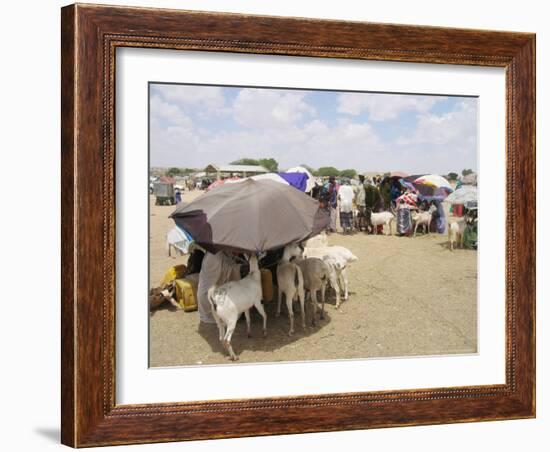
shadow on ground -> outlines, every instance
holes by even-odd
[[[298,302],[294,302],[293,306],[294,316],[294,335],[288,336],[290,322],[285,302],[283,302],[280,316],[276,316],[277,301],[274,300],[264,305],[267,316],[267,336],[263,338],[262,327],[262,318],[255,308],[251,308],[251,338],[246,336],[246,324],[244,315],[239,319],[231,341],[234,351],[238,356],[243,350],[266,352],[272,352],[280,349],[311,335],[318,334],[331,322],[330,312],[327,312],[327,306],[335,306],[334,292],[326,295],[324,318],[320,320],[318,311],[316,318],[316,325],[312,325],[312,308],[310,303],[306,302],[306,328],[303,328],[300,310]],[[213,352],[226,355],[227,353],[219,340],[218,325],[199,323],[197,331],[209,345]]]

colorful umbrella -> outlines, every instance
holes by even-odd
[[[442,176],[430,174],[428,175],[422,176],[413,181],[415,184],[428,185],[437,188],[445,188],[452,192],[452,188],[448,181]]]

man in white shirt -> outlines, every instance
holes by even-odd
[[[338,192],[338,197],[340,201],[340,223],[344,233],[350,233],[352,229],[352,219],[353,215],[352,211],[354,195],[354,191],[349,182],[345,182],[345,184],[340,186]]]

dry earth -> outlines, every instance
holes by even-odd
[[[361,358],[470,353],[477,351],[477,252],[470,250],[448,251],[446,236],[437,234],[419,235],[414,238],[357,233],[353,235],[331,234],[329,243],[348,247],[359,259],[349,270],[350,297],[337,311],[334,306],[334,294],[329,292],[325,319],[302,330],[298,306],[295,302],[296,333],[292,337],[288,336],[288,318],[284,305],[281,317],[275,317],[276,300],[267,304],[268,326],[268,338],[263,338],[261,332],[261,316],[252,308],[252,338],[247,338],[244,317],[239,321],[232,340],[233,347],[242,362],[266,362]],[[164,366],[228,363],[228,359],[219,341],[216,325],[199,324],[197,312],[188,313],[167,307],[150,314],[150,363],[151,367]],[[168,258],[165,248],[165,234],[174,224],[168,217],[174,208],[155,206],[151,196],[150,225],[150,285],[156,286],[166,270],[173,265],[185,262],[186,257]],[[197,191],[184,194],[184,200],[189,201],[202,193]]]

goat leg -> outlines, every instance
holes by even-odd
[[[261,300],[258,300],[255,304],[255,306],[258,311],[262,317],[263,319],[263,336],[266,337],[267,335],[266,325],[267,317],[264,307],[261,302]]]
[[[305,316],[305,297],[304,290],[302,287],[301,291],[299,288],[298,293],[298,294],[301,312],[302,327],[305,331],[306,327]]]
[[[285,294],[285,298],[288,312],[289,315],[290,327],[288,335],[292,336],[294,332],[294,316],[292,304],[293,298],[288,296],[288,294]]]
[[[279,317],[281,312],[282,295],[282,291],[280,287],[278,287],[278,300],[277,304],[276,317]]]
[[[316,290],[312,290],[308,293],[310,293],[310,297],[312,306],[312,325],[315,326],[316,324],[316,313],[318,308],[317,301],[317,292]]]
[[[322,304],[321,307],[320,318],[321,320],[324,319],[324,309],[325,299],[326,283],[322,285],[321,290],[321,300]],[[318,306],[317,307],[318,309]]]
[[[230,357],[230,359],[234,361],[239,359],[238,358],[234,352],[231,345],[231,338],[236,326],[236,321],[228,325],[226,333],[223,342],[224,346],[229,353]]]
[[[246,321],[247,329],[247,337],[251,338],[250,319],[250,313],[249,309],[248,309],[244,311]]]

